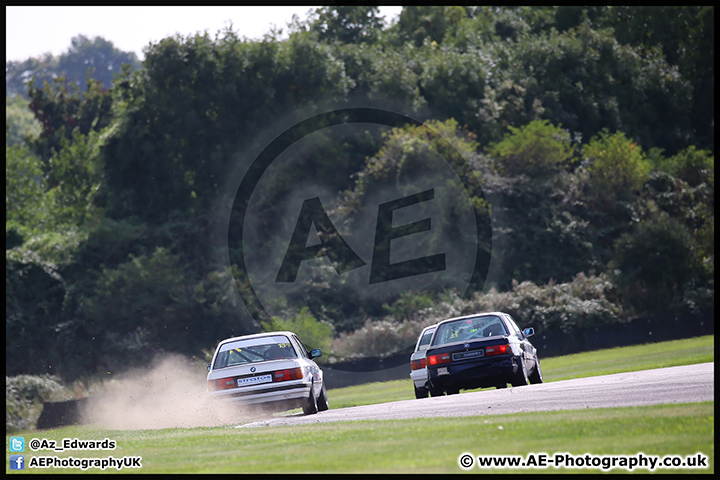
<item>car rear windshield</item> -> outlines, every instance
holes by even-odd
[[[279,336],[262,337],[236,341],[221,345],[220,350],[216,357],[214,365],[215,369],[238,365],[277,359],[297,358],[297,354],[295,350],[287,337],[278,335]]]
[[[508,334],[507,329],[500,318],[493,315],[488,316],[474,317],[462,319],[441,324],[437,329],[437,333],[433,342],[434,346],[459,341],[465,341],[479,338],[483,338]]]

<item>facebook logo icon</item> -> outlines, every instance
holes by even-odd
[[[24,455],[11,455],[10,458],[10,469],[13,470],[24,470]]]

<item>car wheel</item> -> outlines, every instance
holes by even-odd
[[[303,413],[306,415],[314,414],[318,412],[318,403],[314,393],[314,384],[312,384],[307,402],[303,407]]]
[[[317,407],[318,411],[325,411],[329,409],[329,404],[325,384],[324,386],[324,382],[321,391],[321,393],[317,401]]]
[[[414,386],[414,391],[416,399],[428,398],[428,394],[429,394],[428,390],[424,388],[418,388]]]
[[[518,370],[513,378],[510,383],[511,383],[513,387],[523,386],[528,385],[529,381],[527,372],[524,361],[521,356],[518,361],[519,365],[518,366]]]
[[[543,383],[543,379],[539,361],[539,360],[536,356],[535,363],[535,367],[532,373],[529,377],[529,380],[531,384],[539,384]]]
[[[459,389],[451,389],[447,391],[447,395],[452,395],[459,394]]]
[[[444,395],[444,391],[439,389],[432,389],[432,387],[429,391],[430,396],[433,397],[437,397],[442,396]]]
[[[505,383],[500,384],[496,385],[496,389],[503,389],[507,388],[507,384]]]

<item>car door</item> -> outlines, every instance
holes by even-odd
[[[527,372],[530,373],[534,367],[534,358],[533,347],[526,338],[515,322],[512,316],[508,314],[505,314],[506,319],[512,333],[514,335],[520,340],[520,347],[523,353],[523,360]]]
[[[305,364],[309,365],[311,373],[317,384],[316,386],[319,390],[323,379],[322,376],[322,372],[319,367],[314,360],[309,357],[308,353],[309,351],[302,342],[296,335],[292,335],[292,340],[296,343],[296,348],[299,352],[300,357],[303,359]]]

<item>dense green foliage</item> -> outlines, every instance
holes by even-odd
[[[373,7],[324,7],[293,23],[288,40],[269,32],[263,40],[248,41],[228,28],[212,36],[169,37],[147,47],[143,65],[105,40],[77,37],[67,54],[6,65],[6,294],[7,374],[52,373],[70,379],[142,364],[158,353],[175,352],[200,356],[222,338],[287,325],[303,329],[332,356],[381,355],[405,347],[423,322],[472,309],[505,308],[524,320],[532,316],[537,328],[582,332],[584,324],[621,322],[636,315],[697,312],[713,308],[714,293],[714,82],[713,7],[624,7],[404,7],[396,23],[387,24]],[[319,154],[288,167],[257,190],[256,230],[269,249],[277,239],[272,226],[281,205],[304,180],[333,186],[337,202],[327,211],[347,227],[366,200],[387,186],[402,190],[424,175],[431,155],[461,155],[472,171],[464,172],[468,195],[479,226],[492,234],[476,239],[489,260],[487,281],[459,293],[449,281],[446,291],[390,292],[386,298],[366,301],[330,267],[287,296],[264,300],[275,309],[263,324],[239,298],[254,288],[237,261],[244,254],[219,235],[235,194],[228,186],[247,162],[244,153],[260,151],[271,139],[266,134],[336,105],[351,105],[357,98],[374,105],[392,104],[426,125],[397,126],[377,136],[358,128],[334,144],[322,130],[313,138]],[[461,238],[460,216],[452,216],[436,230]],[[320,230],[322,246],[338,245],[335,231]],[[378,223],[378,231],[392,232],[391,218]],[[36,79],[22,85],[23,72]],[[18,109],[25,94],[28,111]]]
[[[71,396],[70,392],[63,386],[59,378],[49,375],[19,375],[11,377],[6,377],[6,432],[11,433],[19,431],[27,431],[35,428],[35,424],[42,410],[42,403],[48,401],[59,401],[68,400]]]

